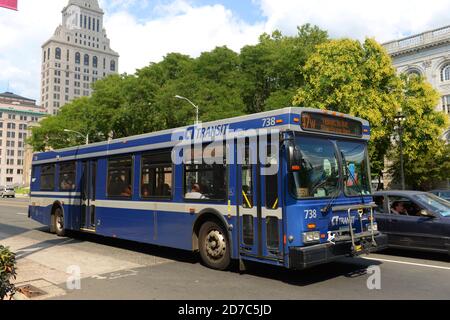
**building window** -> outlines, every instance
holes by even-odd
[[[110,69],[111,71],[115,71],[116,69],[116,64],[114,60],[112,60],[110,64]]]
[[[76,64],[80,64],[81,56],[79,52],[78,51],[75,55],[75,62]]]
[[[450,95],[447,95],[442,97],[442,108],[444,113],[449,114],[450,114]]]
[[[450,81],[450,63],[445,65],[444,66],[441,70],[441,81]]]
[[[98,67],[98,60],[97,56],[94,56],[93,59],[93,67],[96,68]]]
[[[118,158],[108,160],[108,172],[107,189],[107,193],[108,197],[131,198],[132,196],[132,163],[133,161],[131,156],[128,157]]]
[[[86,54],[84,56],[84,64],[85,66],[89,66],[89,56],[90,55]]]
[[[55,51],[55,59],[60,60],[61,58],[61,50],[58,46]]]

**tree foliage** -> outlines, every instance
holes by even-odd
[[[404,160],[405,181],[412,189],[429,190],[433,188],[436,182],[450,180],[450,146],[446,146],[441,138],[445,129],[449,124],[448,117],[443,113],[435,111],[435,108],[439,100],[439,95],[422,77],[401,75],[402,87],[402,114],[406,117],[401,125]],[[389,170],[398,182],[400,179],[400,157],[399,142],[393,144],[389,157],[393,162]],[[398,126],[395,133],[398,142],[400,125]]]
[[[0,300],[4,300],[4,299],[8,294],[11,298],[15,293],[15,287],[12,282],[16,277],[16,259],[15,254],[11,252],[8,248],[0,245]]]
[[[446,116],[436,111],[439,95],[423,78],[417,77],[409,78],[405,75],[397,75],[389,56],[382,46],[372,39],[367,39],[362,43],[355,40],[343,39],[330,41],[319,46],[316,52],[310,56],[303,69],[306,80],[306,84],[298,90],[294,100],[295,105],[336,111],[364,118],[370,122],[372,132],[369,147],[372,173],[375,178],[383,174],[386,155],[394,161],[391,171],[398,182],[400,173],[398,144],[392,143],[391,139],[395,134],[395,117],[401,110],[406,117],[403,135],[406,170],[405,174],[410,186],[416,187],[439,177],[443,179],[445,170],[437,169],[435,175],[429,175],[427,167],[432,163],[445,165],[444,141],[439,139],[447,125]]]
[[[176,99],[176,95],[187,97],[200,107],[200,121],[209,121],[283,107],[290,106],[296,90],[304,81],[302,73],[298,66],[303,65],[314,50],[316,45],[327,40],[327,33],[317,27],[306,25],[299,27],[297,36],[285,36],[276,30],[272,35],[264,34],[256,45],[244,47],[239,54],[225,47],[218,47],[209,52],[204,52],[196,59],[177,53],[170,53],[160,63],[152,63],[133,74],[113,75],[96,82],[93,86],[93,93],[91,97],[77,99],[63,107],[58,115],[46,118],[33,131],[29,142],[37,152],[50,148],[56,149],[84,143],[83,136],[64,132],[65,128],[89,135],[92,142],[102,141],[111,138],[117,138],[186,125],[195,121],[195,109],[185,101]]]

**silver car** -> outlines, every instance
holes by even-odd
[[[15,198],[15,189],[11,187],[5,187],[0,189],[0,194],[1,198],[10,197]]]

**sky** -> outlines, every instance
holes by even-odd
[[[237,52],[245,45],[257,43],[260,34],[278,29],[287,35],[295,35],[297,27],[308,22],[328,31],[331,37],[336,38],[348,37],[361,40],[367,37],[373,37],[381,43],[444,26],[450,25],[450,0],[340,0],[98,0],[105,13],[104,23],[112,48],[120,54],[119,69],[121,73],[134,73],[137,68],[141,68],[152,62],[161,61],[165,55],[171,52],[179,52],[195,57],[203,52],[225,45]],[[41,45],[50,38],[61,21],[61,11],[69,0],[19,0],[19,11],[13,11],[0,8],[0,93],[7,90],[39,101],[41,54]]]

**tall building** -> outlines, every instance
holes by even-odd
[[[54,34],[42,47],[41,92],[41,104],[49,114],[56,114],[63,105],[78,97],[91,95],[92,90],[91,85],[96,81],[110,74],[118,72],[119,55],[110,48],[110,41],[103,26],[103,17],[104,13],[100,7],[97,0],[69,0],[68,4],[62,11],[62,24],[58,26]]]
[[[9,92],[0,94],[0,186],[19,186],[24,185],[24,167],[26,155],[26,140],[29,135],[29,128],[36,125],[41,118],[47,115],[44,109],[36,105],[36,101],[34,100],[22,97]]]
[[[383,44],[393,59],[393,63],[399,73],[414,74],[420,75],[425,77],[441,95],[441,100],[435,109],[450,115],[450,26],[440,28],[435,29]],[[443,136],[450,142],[450,130]]]

